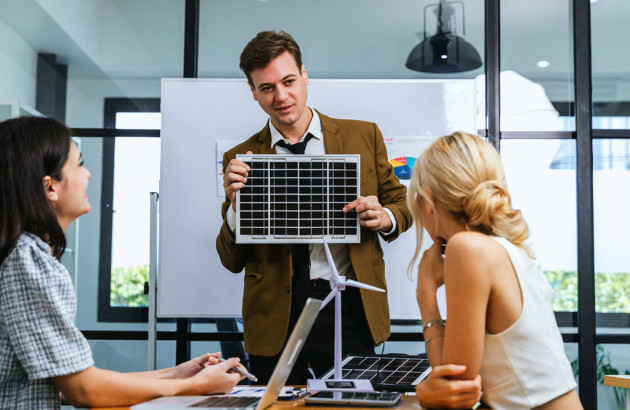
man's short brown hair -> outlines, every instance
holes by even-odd
[[[264,68],[268,66],[270,62],[284,53],[288,52],[293,56],[299,71],[302,67],[301,52],[299,47],[292,36],[283,31],[261,31],[245,46],[240,57],[240,68],[245,74],[250,85],[254,88],[254,85],[250,75],[253,70]]]

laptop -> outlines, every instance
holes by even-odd
[[[163,397],[131,407],[132,410],[194,409],[199,408],[257,410],[262,410],[268,407],[276,401],[289,376],[317,316],[322,302],[321,300],[309,298],[306,303],[272,374],[263,397],[250,397],[221,395],[215,396],[211,395],[203,396],[171,396]]]

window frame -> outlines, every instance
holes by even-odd
[[[630,335],[599,333],[595,325],[603,326],[608,319],[620,315],[619,319],[626,320],[630,315],[613,313],[595,314],[595,297],[593,251],[592,140],[599,138],[619,138],[630,139],[630,129],[592,129],[593,116],[601,107],[598,102],[592,103],[591,35],[590,0],[573,0],[571,5],[574,55],[574,80],[575,100],[571,106],[557,110],[575,112],[571,115],[576,117],[576,130],[552,133],[500,132],[499,78],[500,66],[500,0],[485,0],[486,53],[485,58],[487,123],[485,133],[492,144],[499,149],[501,139],[571,138],[576,140],[578,148],[578,180],[585,185],[576,193],[576,204],[587,201],[578,208],[579,214],[577,223],[578,231],[578,312],[556,312],[559,325],[576,328],[562,333],[565,342],[578,343],[578,359],[580,363],[579,383],[582,402],[585,408],[595,408],[597,400],[596,347],[600,343],[630,344]],[[197,63],[199,20],[199,0],[186,0],[184,56],[184,79],[197,77]],[[220,332],[206,333],[189,333],[190,319],[179,319],[177,335],[177,363],[189,356],[185,347],[193,340],[223,340],[227,337],[242,340],[242,333],[231,332],[227,335]],[[104,141],[120,134],[115,130],[94,130],[86,129],[78,131],[77,136],[105,137]],[[109,253],[105,252],[106,259],[111,259],[111,218],[109,223],[101,224],[101,246],[109,247]],[[403,340],[414,341],[423,340],[423,335],[416,333],[393,333],[390,341]],[[104,166],[107,153],[113,158],[113,142],[104,143]],[[126,309],[125,317],[138,312],[143,308],[118,308],[120,313]],[[106,290],[111,285],[111,262],[107,267]],[[109,246],[102,231],[109,226]],[[99,321],[101,321],[100,296],[101,286],[99,286]],[[160,136],[152,131],[141,136]],[[109,307],[109,292],[106,292],[106,300]],[[110,183],[104,174],[104,184]],[[99,273],[99,285],[104,280]],[[135,321],[124,317],[120,321]],[[116,338],[127,339],[117,333]],[[605,315],[603,323],[600,319],[600,315]],[[112,152],[105,149],[106,145]]]
[[[103,139],[102,185],[101,192],[101,207],[99,265],[97,322],[137,322],[146,323],[148,319],[148,307],[118,307],[110,305],[112,244],[113,240],[113,208],[115,157],[115,146],[116,138],[135,137],[150,137],[146,135],[139,135],[133,130],[129,130],[128,134],[124,136],[118,135]],[[104,129],[116,129],[116,114],[120,112],[160,112],[160,98],[104,98]]]

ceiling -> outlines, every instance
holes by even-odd
[[[420,0],[201,0],[199,48],[199,75],[213,77],[243,77],[238,68],[238,58],[244,45],[260,30],[283,29],[292,34],[301,46],[307,71],[312,78],[440,78],[444,76],[414,72],[404,67],[407,55],[418,42],[423,30],[423,8],[433,1]],[[70,79],[140,79],[181,76],[183,64],[184,18],[184,0],[22,0],[18,1],[0,0],[0,18],[37,51],[57,54],[60,62],[68,64]],[[571,100],[573,53],[571,19],[571,0],[503,0],[501,4],[501,69],[509,69],[542,84],[553,100]],[[626,0],[600,0],[591,4],[594,99],[611,101],[630,100],[630,43],[626,41],[625,24],[630,12],[630,2]],[[484,33],[484,0],[464,0],[465,11],[456,3],[456,30],[483,55]],[[447,76],[451,78],[472,78],[483,73],[483,67],[473,71]],[[427,31],[430,36],[435,30],[435,18],[430,7],[427,14]],[[550,64],[541,69],[535,64],[543,60]]]

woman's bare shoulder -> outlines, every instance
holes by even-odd
[[[446,248],[448,250],[460,252],[472,252],[477,253],[479,252],[483,253],[489,251],[493,251],[501,248],[501,245],[499,244],[489,236],[478,232],[468,231],[463,231],[455,234],[449,238]]]
[[[504,252],[500,244],[489,236],[481,233],[469,231],[464,231],[454,235],[448,240],[445,255],[446,259],[458,264],[464,264],[470,268],[477,268],[485,271],[489,268],[497,263],[502,259]]]

